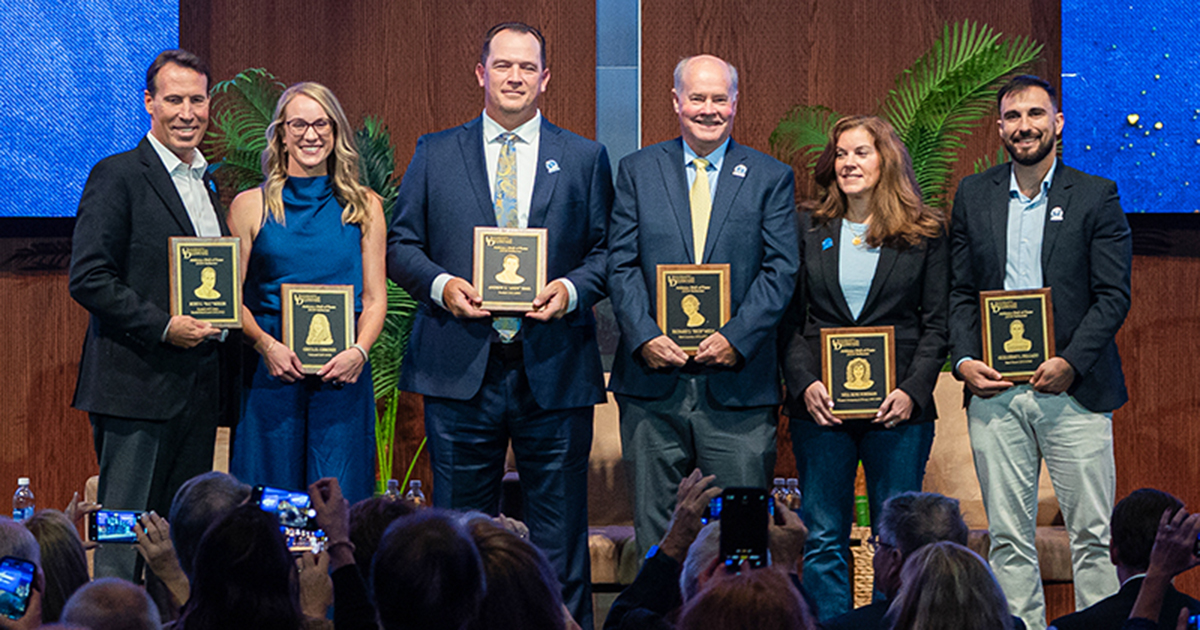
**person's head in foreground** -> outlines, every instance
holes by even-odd
[[[985,561],[971,550],[955,542],[944,541],[926,545],[913,553],[905,563],[901,573],[902,585],[885,618],[889,628],[896,630],[1012,630],[1012,620],[1004,594]]]

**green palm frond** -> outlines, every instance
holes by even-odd
[[[260,68],[251,68],[240,73],[232,79],[215,84],[210,92],[212,97],[210,129],[205,142],[210,162],[215,164],[214,173],[223,185],[239,192],[262,182],[261,155],[266,146],[265,132],[272,118],[275,106],[285,87],[272,73]]]
[[[376,400],[389,395],[396,389],[400,371],[400,364],[406,350],[418,304],[408,293],[388,279],[388,306],[382,331],[369,352],[374,390]]]
[[[394,179],[395,167],[395,154],[388,130],[379,119],[369,116],[364,119],[363,127],[355,133],[356,146],[360,156],[360,181],[381,196],[385,218],[389,223],[398,192],[398,182]]]
[[[782,161],[791,162],[798,154],[805,159],[804,169],[809,170],[815,167],[816,160],[828,141],[828,135],[833,126],[841,116],[830,108],[823,106],[798,105],[792,108],[783,118],[772,132],[769,139],[771,153]]]
[[[936,206],[944,206],[949,177],[964,139],[982,118],[990,114],[996,86],[1007,77],[1029,66],[1039,55],[1043,46],[1027,36],[1001,41],[1001,34],[988,26],[967,20],[960,24],[945,24],[942,35],[925,55],[901,73],[882,108],[882,113],[896,129],[909,151],[920,187],[926,202]]]
[[[976,160],[973,165],[973,173],[981,173],[995,166],[1009,161],[1009,155],[1004,147],[1000,147],[995,155],[986,155]]]

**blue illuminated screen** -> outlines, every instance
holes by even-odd
[[[1200,37],[1200,23],[1193,0],[1157,0],[1150,2],[1123,0],[1062,0],[1062,90],[1065,125],[1063,136],[1064,161],[1078,169],[1116,180],[1125,212],[1200,212]]]
[[[0,197],[0,217],[74,217],[82,189],[91,167],[103,157],[133,148],[150,127],[143,103],[145,71],[159,51],[178,46],[179,3],[156,0],[24,0],[4,3],[0,10],[0,180],[4,193]]]

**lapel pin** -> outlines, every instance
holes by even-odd
[[[1051,210],[1050,217],[1050,221],[1060,222],[1063,220],[1064,212],[1062,206],[1056,206]]]
[[[548,173],[554,173],[559,172],[560,168],[556,160],[550,159],[545,162],[545,166]]]
[[[833,247],[833,241],[831,237],[826,237],[822,242],[822,250],[826,250]]]
[[[743,178],[746,176],[747,171],[747,167],[743,164],[737,164],[732,171],[732,175],[736,177]]]

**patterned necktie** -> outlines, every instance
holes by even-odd
[[[494,185],[494,210],[498,227],[518,228],[519,224],[517,209],[516,153],[514,145],[517,138],[516,133],[504,132],[498,138],[502,143],[498,159]],[[493,327],[497,332],[502,343],[511,343],[520,329],[521,317],[493,317]]]
[[[694,158],[692,162],[696,172],[695,179],[689,195],[695,255],[694,260],[695,264],[702,264],[711,210],[711,198],[707,168],[709,162],[703,158]]]

